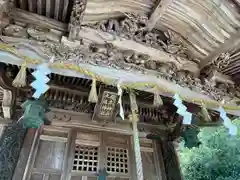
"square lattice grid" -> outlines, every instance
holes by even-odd
[[[124,148],[108,147],[107,148],[107,172],[111,173],[115,173],[128,174],[128,150]]]
[[[75,149],[75,153],[73,165],[73,171],[84,172],[97,172],[98,164],[98,147],[94,147],[81,145],[76,145]]]

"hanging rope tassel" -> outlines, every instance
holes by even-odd
[[[156,107],[162,106],[163,105],[163,101],[161,97],[158,93],[154,93],[154,98],[153,105]]]
[[[136,97],[134,93],[132,92],[130,92],[130,100],[132,115],[131,113],[130,117],[129,117],[132,122],[133,130],[133,139],[135,155],[136,166],[137,174],[137,180],[143,180],[143,168],[141,155],[140,146],[139,138],[138,133],[137,123],[139,119],[138,114],[138,107],[136,101]]]
[[[17,88],[26,86],[26,77],[27,71],[26,73],[27,66],[26,61],[21,67],[17,75],[14,80],[13,79],[12,85]]]
[[[163,101],[159,93],[159,90],[156,85],[153,89],[154,96],[153,105],[153,106],[158,107],[163,105]]]
[[[201,114],[206,122],[208,122],[212,121],[211,117],[205,105],[203,103],[201,106]]]
[[[92,83],[90,93],[89,94],[88,101],[92,103],[97,103],[98,102],[98,98],[96,84],[96,79],[92,79]]]

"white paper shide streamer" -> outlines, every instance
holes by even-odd
[[[119,80],[119,84],[118,82],[117,86],[119,98],[118,102],[120,109],[120,116],[122,119],[123,121],[124,119],[124,112],[122,104],[122,95],[123,91],[121,87],[121,83]]]

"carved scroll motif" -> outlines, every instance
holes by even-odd
[[[230,53],[228,52],[224,53],[223,52],[220,56],[213,60],[214,61],[210,64],[214,65],[217,69],[217,70],[221,70],[220,71],[227,67],[230,63],[231,62]]]
[[[57,121],[55,120],[63,121],[67,122],[71,120],[71,116],[67,114],[61,113],[59,113],[49,112],[47,115],[48,120],[51,121]]]

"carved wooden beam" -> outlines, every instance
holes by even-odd
[[[200,62],[200,69],[202,69],[213,61],[222,54],[231,50],[236,47],[240,45],[240,31],[237,31],[234,35],[233,33],[229,39],[228,39],[217,49]]]
[[[164,14],[168,8],[173,2],[173,0],[159,0],[149,19],[147,26],[148,26],[149,30],[152,30],[155,26],[157,22]]]
[[[62,23],[53,19],[49,18],[33,13],[29,12],[17,8],[13,8],[10,13],[10,17],[14,19],[15,21],[25,23],[32,24],[38,26],[56,30],[63,31],[63,32],[67,31],[67,24]]]
[[[71,40],[75,40],[80,30],[83,19],[83,18],[87,3],[87,0],[74,0],[73,5],[73,7],[70,19],[69,28],[70,29],[69,38]]]
[[[84,39],[87,41],[103,44],[107,42],[112,44],[117,47],[124,50],[131,50],[138,53],[145,54],[149,55],[151,58],[151,60],[156,61],[162,63],[173,63],[179,70],[183,70],[191,72],[195,75],[197,76],[199,72],[199,70],[198,66],[195,62],[187,60],[187,59],[167,53],[162,50],[160,50],[150,47],[144,45],[132,40],[127,40],[127,39],[104,32],[87,27],[83,27],[80,31],[78,38],[79,39]]]

